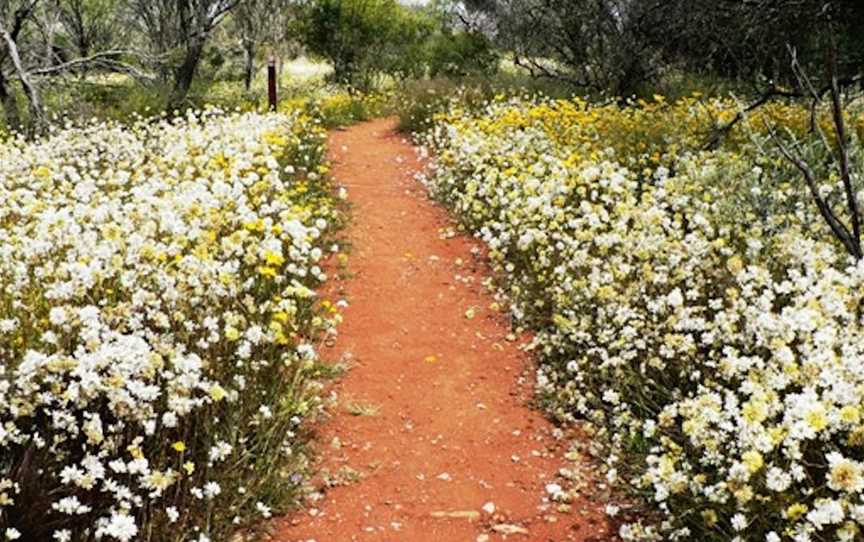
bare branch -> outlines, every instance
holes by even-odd
[[[836,75],[832,79],[831,97],[833,122],[837,139],[838,159],[841,179],[843,184],[852,226],[852,240],[855,246],[856,256],[859,260],[862,256],[861,246],[860,213],[857,200],[853,187],[848,146],[848,140],[842,106],[839,86]]]
[[[819,191],[814,172],[804,160],[785,146],[772,127],[767,126],[771,138],[783,156],[799,170],[804,178],[813,199],[821,215],[828,225],[834,235],[843,245],[847,252],[857,259],[862,259],[860,242],[856,243],[848,229],[838,218],[826,200],[822,196]]]
[[[38,129],[45,125],[45,119],[38,90],[31,82],[29,76],[22,63],[18,50],[17,43],[0,23],[0,36],[6,44],[7,52],[12,61],[20,82],[29,101],[31,114],[33,119],[33,123]]]
[[[724,125],[716,127],[712,130],[712,134],[704,146],[702,150],[711,150],[716,149],[726,135],[751,112],[758,109],[777,98],[800,98],[801,94],[780,89],[773,86],[766,91],[755,101],[746,107],[738,111],[733,119]]]
[[[78,58],[59,64],[52,66],[30,70],[29,74],[35,76],[42,76],[53,75],[70,71],[84,67],[101,67],[113,71],[127,73],[137,79],[144,81],[152,81],[156,79],[154,75],[146,73],[132,65],[115,59],[115,57],[126,54],[139,54],[126,50],[110,50],[96,53],[87,57]]]

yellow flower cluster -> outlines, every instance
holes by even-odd
[[[728,122],[737,111],[731,102],[690,98],[669,105],[660,97],[649,103],[595,106],[579,101],[496,99],[474,112],[456,108],[441,114],[425,140],[437,157],[435,169],[425,180],[432,194],[448,205],[470,230],[484,240],[515,319],[536,329],[535,347],[542,355],[537,379],[541,397],[560,420],[593,424],[593,449],[606,464],[608,482],[641,498],[644,507],[624,520],[619,534],[626,540],[793,541],[860,540],[864,519],[864,426],[860,412],[864,406],[864,268],[817,234],[819,221],[795,177],[763,182],[762,170],[774,160],[759,151],[758,126],[769,124],[757,116],[748,119],[721,150],[702,150],[709,127],[703,114]],[[810,114],[803,108],[777,104],[757,113],[794,131],[805,130]],[[617,512],[634,502],[609,507]]]
[[[325,253],[338,250],[331,237],[341,220],[322,165],[325,134],[319,122],[305,113],[228,115],[208,110],[181,119],[131,125],[100,124],[64,128],[35,143],[16,139],[0,144],[0,419],[0,525],[28,540],[132,540],[145,531],[149,539],[182,540],[226,540],[233,529],[284,503],[300,483],[297,473],[305,467],[298,425],[320,409],[313,340],[340,318],[333,310],[320,310],[314,290],[327,278],[321,264]]]
[[[286,100],[281,107],[289,109],[304,110],[319,120],[326,127],[342,126],[380,116],[386,112],[393,97],[391,93],[383,92],[375,92],[365,93],[357,91],[351,91],[338,87],[326,86],[318,90],[304,89],[299,96]]]
[[[436,115],[436,120],[460,129],[469,128],[497,137],[514,130],[541,129],[551,143],[567,148],[570,155],[564,157],[568,166],[582,161],[613,160],[638,174],[650,173],[659,166],[675,164],[681,154],[711,146],[712,136],[724,127],[733,126],[723,137],[726,152],[740,152],[756,134],[763,135],[770,129],[788,130],[799,136],[809,133],[811,126],[811,112],[799,104],[771,102],[744,116],[742,121],[732,124],[744,105],[728,98],[706,98],[697,93],[670,103],[659,95],[648,101],[641,99],[629,102],[623,106],[613,103],[598,105],[579,98],[550,100],[513,99],[500,94],[486,106],[501,114],[464,116],[465,110],[459,103],[449,110]],[[832,132],[829,112],[820,110],[815,120],[829,136]],[[857,115],[850,119],[853,130],[864,135],[864,115]],[[508,103],[521,105],[507,107]]]

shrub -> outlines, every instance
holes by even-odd
[[[417,13],[399,4],[394,0],[317,0],[309,4],[303,26],[304,42],[312,53],[327,59],[334,67],[333,78],[336,83],[348,85],[365,90],[371,89],[379,75],[416,75],[415,67],[426,68],[420,57],[424,40],[431,30],[429,21]]]
[[[381,115],[387,111],[391,97],[384,93],[362,93],[341,91],[323,96],[311,102],[308,107],[320,118],[323,125],[327,127],[343,126],[371,119]]]
[[[484,34],[477,32],[466,32],[452,33],[448,32],[437,35],[430,40],[429,51],[429,76],[433,78],[442,77],[491,76],[497,72],[500,59],[491,42]]]

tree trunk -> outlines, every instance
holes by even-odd
[[[78,41],[77,47],[79,52],[79,58],[88,58],[90,51],[90,46],[88,40],[82,36]],[[86,64],[79,67],[79,74],[81,79],[84,79],[89,69]]]
[[[27,72],[22,63],[18,50],[17,44],[10,34],[0,25],[0,37],[6,42],[6,50],[12,62],[19,80],[29,103],[30,119],[30,127],[37,131],[45,127],[46,121],[43,110],[38,89],[33,85]]]
[[[353,70],[353,58],[340,57],[335,59],[333,63],[334,67],[333,77],[336,83],[351,84],[354,75]]]
[[[244,68],[244,84],[247,92],[251,91],[252,82],[254,78],[255,41],[251,39],[244,39],[243,44],[245,61]]]
[[[7,128],[10,130],[18,130],[21,126],[21,118],[14,90],[10,87],[10,83],[3,75],[0,71],[0,103],[2,103]]]
[[[167,104],[169,111],[178,110],[182,108],[187,97],[196,73],[204,47],[204,40],[200,38],[196,38],[193,42],[188,45],[184,59],[181,65],[174,70],[174,82],[172,92]]]

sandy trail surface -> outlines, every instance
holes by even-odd
[[[562,482],[557,477],[560,468],[580,470],[584,465],[566,458],[566,439],[554,438],[554,426],[527,405],[531,395],[531,358],[519,349],[505,318],[481,284],[488,273],[475,240],[449,233],[454,226],[444,210],[429,200],[422,185],[413,176],[424,166],[408,141],[394,132],[394,120],[385,118],[331,133],[330,153],[335,181],[347,187],[354,219],[347,233],[352,246],[348,267],[351,277],[339,283],[331,300],[343,297],[349,302],[336,344],[323,352],[327,358],[347,360],[351,368],[334,386],[340,402],[319,432],[323,498],[292,516],[279,519],[275,542],[410,541],[596,541],[609,539],[600,504],[584,500],[572,502],[568,511],[549,499],[548,485]]]

